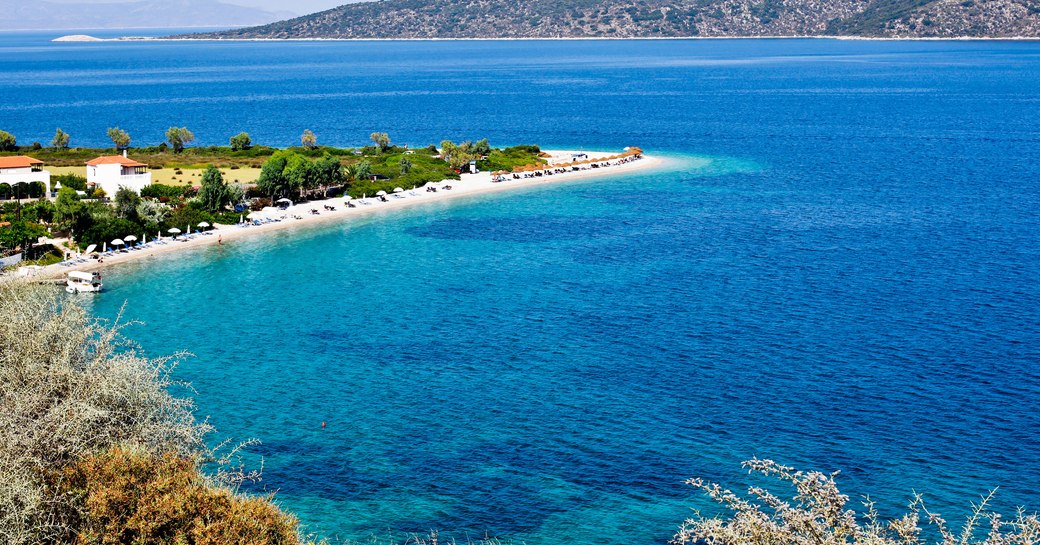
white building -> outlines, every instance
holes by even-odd
[[[87,162],[87,179],[88,187],[101,188],[109,198],[114,198],[117,191],[122,187],[130,189],[138,193],[146,186],[151,184],[151,175],[146,164],[129,159],[124,151],[124,155],[106,156],[99,157]]]
[[[39,182],[45,186],[45,195],[50,198],[50,172],[42,169],[43,161],[27,156],[9,156],[0,158],[0,184],[7,184],[13,187],[17,184]],[[22,189],[22,198],[27,196]]]

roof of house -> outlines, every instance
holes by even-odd
[[[35,165],[42,165],[43,161],[27,156],[8,156],[4,157],[0,157],[0,168],[26,168]]]
[[[110,164],[119,164],[128,167],[134,167],[147,166],[147,165],[120,155],[116,155],[112,156],[101,156],[86,162],[86,165],[91,166]]]

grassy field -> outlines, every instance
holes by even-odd
[[[199,185],[204,168],[162,168],[160,169],[151,169],[153,183],[168,185]],[[230,183],[254,184],[260,173],[260,168],[252,167],[233,168],[220,168],[224,179]],[[46,167],[53,175],[72,174],[86,177],[86,166],[63,166],[61,167]],[[178,170],[182,173],[177,174]]]

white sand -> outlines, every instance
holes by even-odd
[[[416,205],[468,196],[564,182],[573,180],[622,174],[651,169],[666,164],[662,158],[644,155],[640,158],[623,164],[538,177],[513,180],[511,173],[504,182],[492,182],[492,173],[464,174],[461,180],[446,180],[434,185],[441,187],[451,185],[451,190],[440,189],[436,192],[427,192],[424,186],[412,190],[408,188],[398,197],[387,195],[388,202],[382,202],[373,195],[364,200],[371,204],[362,204],[355,200],[356,208],[348,208],[345,198],[311,201],[292,206],[284,211],[272,208],[266,209],[259,214],[273,218],[288,218],[278,222],[244,226],[234,225],[218,225],[207,234],[190,239],[164,237],[165,244],[153,244],[141,249],[105,256],[102,263],[92,260],[71,266],[57,264],[44,267],[29,279],[62,279],[70,270],[90,271],[177,251],[221,243],[228,244],[242,237],[324,222],[347,221],[354,217]],[[590,159],[614,156],[612,152],[590,152],[548,151],[550,165],[569,162],[573,153],[586,153]],[[335,211],[325,210],[324,205],[335,207]],[[318,210],[320,214],[311,214],[312,209]]]

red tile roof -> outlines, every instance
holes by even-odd
[[[115,156],[102,156],[86,162],[86,165],[90,166],[94,166],[108,164],[119,164],[128,167],[136,167],[147,166],[147,165],[116,154]]]
[[[42,165],[43,161],[27,156],[8,156],[4,157],[0,157],[0,168],[26,168],[35,165]]]

